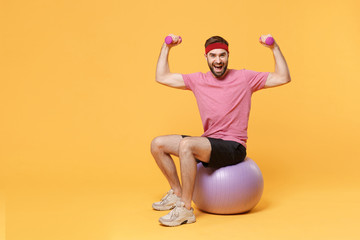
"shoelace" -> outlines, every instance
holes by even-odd
[[[162,203],[166,200],[167,200],[168,197],[172,194],[171,191],[171,190],[161,199],[161,203]]]
[[[184,207],[184,204],[182,202],[178,202],[177,201],[176,206],[171,212],[171,218],[176,217],[180,216],[179,215],[180,209]]]
[[[171,212],[171,218],[175,217],[176,219],[179,215],[179,213],[180,207],[176,206]]]

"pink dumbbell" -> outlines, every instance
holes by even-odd
[[[274,44],[274,40],[273,37],[267,37],[265,41],[265,44],[270,46]],[[261,41],[261,36],[259,40]]]
[[[165,43],[169,45],[169,44],[173,43],[173,40],[171,36],[167,36],[165,39]],[[179,37],[181,43],[182,39],[179,35]]]

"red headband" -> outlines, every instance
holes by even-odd
[[[223,49],[227,51],[229,54],[228,47],[226,44],[218,42],[215,43],[213,43],[209,45],[206,47],[205,52],[206,54],[212,50],[215,49]]]

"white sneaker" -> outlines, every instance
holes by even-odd
[[[175,195],[173,190],[171,189],[161,200],[160,202],[156,202],[152,204],[153,209],[161,211],[167,210],[171,210],[172,209],[176,206],[176,202],[180,201],[181,199],[181,198]]]
[[[172,226],[170,227],[182,225],[180,224],[193,223],[197,221],[193,212],[193,207],[189,210],[185,207],[185,203],[180,201],[176,203],[176,207],[168,214],[160,218],[159,221],[162,224],[166,226]]]

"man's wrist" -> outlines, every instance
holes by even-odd
[[[271,49],[274,54],[280,52],[281,52],[280,49],[280,47],[276,44],[274,44]]]
[[[168,46],[165,42],[162,47],[162,51],[166,53],[167,54],[168,54],[171,48],[170,46],[169,48],[169,44]]]

